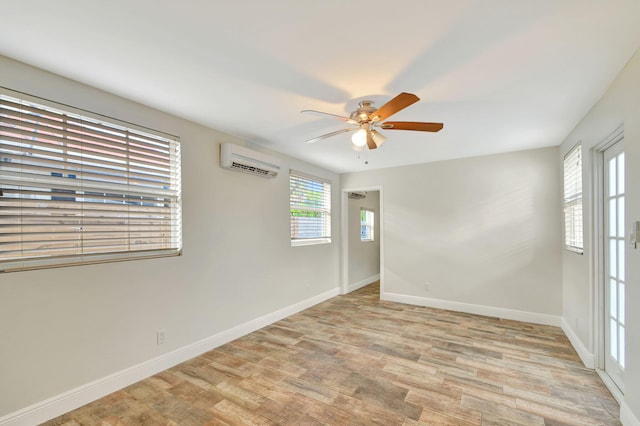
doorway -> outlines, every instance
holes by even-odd
[[[383,229],[382,188],[376,187],[352,188],[344,189],[342,193],[342,293],[346,294],[365,286],[379,281],[381,293],[383,283],[382,272],[383,258],[382,254],[383,240]]]

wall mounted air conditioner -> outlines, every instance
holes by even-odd
[[[366,192],[349,192],[348,194],[348,198],[358,200],[366,198]]]
[[[238,171],[244,173],[270,178],[276,177],[280,171],[280,163],[278,159],[242,146],[230,143],[222,143],[220,146],[220,166],[232,170]]]

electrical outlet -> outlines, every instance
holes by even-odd
[[[165,330],[158,330],[157,333],[157,344],[160,345],[165,344],[166,334]]]

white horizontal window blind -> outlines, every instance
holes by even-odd
[[[290,176],[290,213],[291,239],[292,245],[331,242],[331,185],[328,181],[318,178],[291,171]]]
[[[177,139],[139,130],[117,121],[84,116],[82,111],[44,101],[46,105],[0,93],[0,270],[15,270],[177,254],[181,251],[180,143]]]
[[[565,248],[581,253],[583,252],[583,219],[582,196],[582,172],[581,149],[581,144],[577,144],[564,158],[564,207],[565,229]]]

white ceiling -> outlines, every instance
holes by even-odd
[[[558,145],[600,97],[640,44],[640,0],[400,0],[392,1],[367,0],[245,0],[223,1],[187,0],[22,0],[2,3],[0,50],[1,54],[222,131],[251,142],[339,172],[370,169]],[[302,109],[314,109],[347,116],[361,99],[372,99],[378,107],[402,91],[418,94],[422,100],[393,116],[392,120],[442,122],[446,125],[440,133],[383,130],[388,141],[380,149],[357,156],[350,146],[350,134],[344,134],[309,145],[304,140],[345,127],[340,121],[299,113]]]

